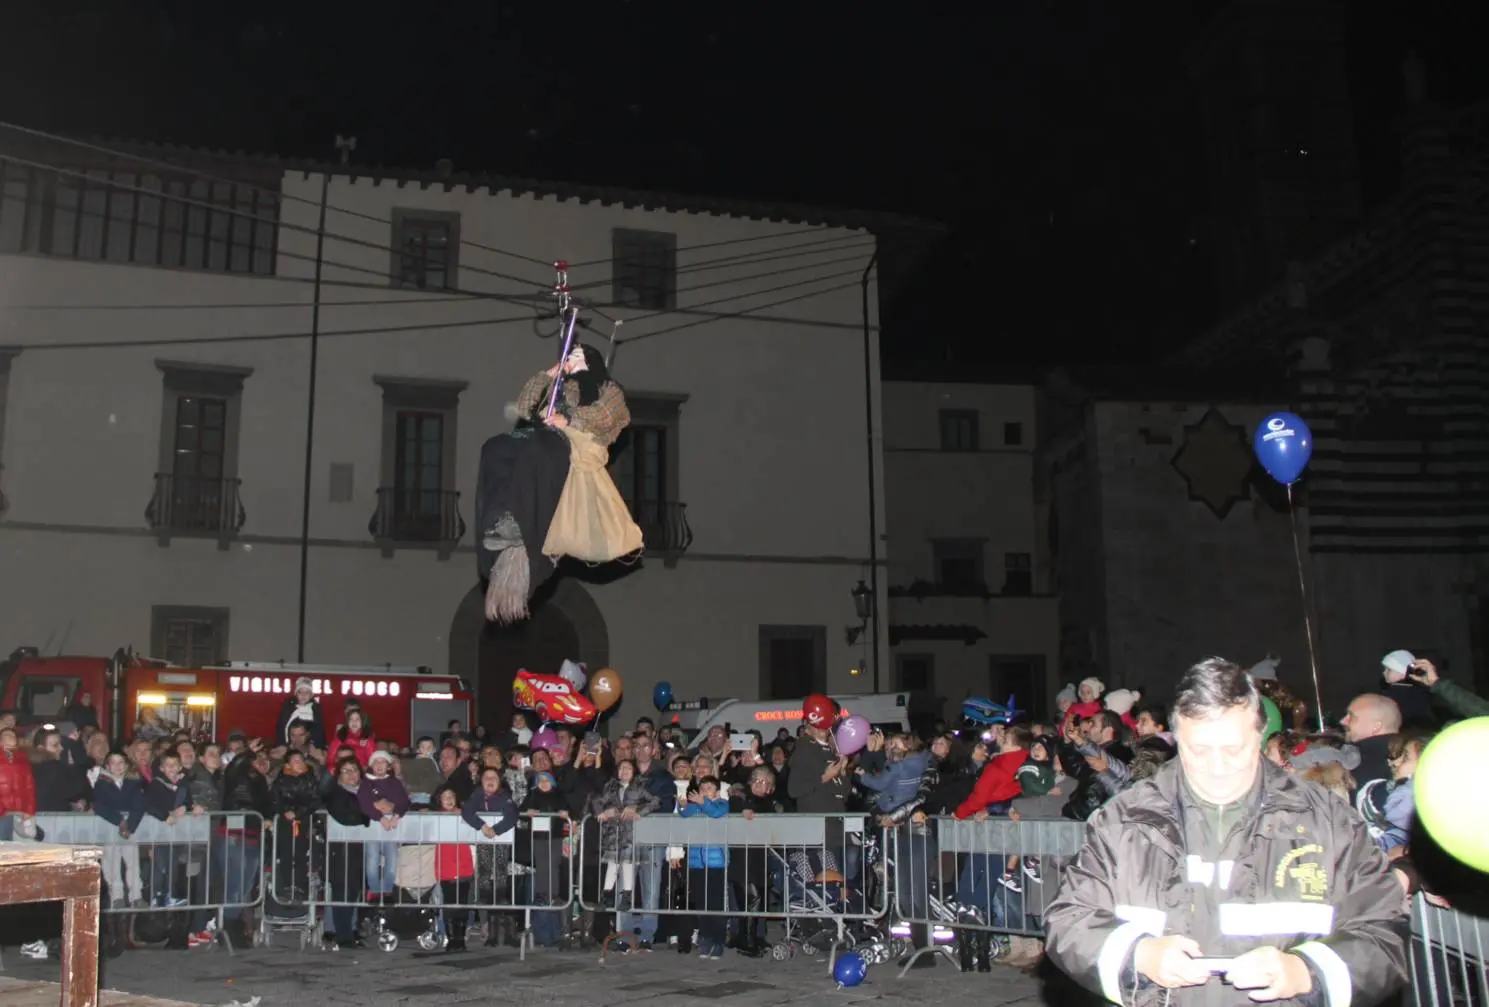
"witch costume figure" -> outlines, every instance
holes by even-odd
[[[555,572],[557,559],[566,555],[589,563],[605,563],[639,552],[643,537],[606,469],[610,447],[631,421],[622,386],[610,379],[602,354],[589,345],[578,345],[562,363],[529,378],[515,403],[516,429],[485,441],[482,450],[476,497],[478,573],[487,583],[485,611],[488,620],[506,624],[527,618],[530,597]]]

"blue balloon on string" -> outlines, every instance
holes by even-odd
[[[671,684],[666,681],[661,681],[654,686],[653,695],[653,701],[655,708],[659,711],[665,711],[673,698],[673,690]]]
[[[1273,479],[1286,486],[1295,483],[1306,469],[1312,453],[1313,441],[1311,430],[1300,417],[1290,412],[1277,412],[1266,417],[1257,428],[1253,442],[1255,454],[1263,467]]]
[[[848,952],[837,958],[834,964],[833,972],[834,978],[840,987],[854,987],[862,983],[867,975],[868,967],[866,961],[858,954],[854,952]]]

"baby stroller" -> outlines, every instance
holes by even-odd
[[[846,943],[846,928],[840,915],[844,902],[845,881],[835,863],[816,864],[805,849],[786,850],[772,847],[768,852],[772,875],[784,894],[784,937],[771,948],[772,959],[783,961],[795,956],[798,951],[808,956],[831,953],[839,943]]]
[[[322,888],[320,875],[312,869],[314,844],[308,835],[290,827],[280,820],[269,836],[268,876],[261,879],[263,899],[256,944],[269,947],[275,934],[291,934],[298,939],[301,952],[315,940],[316,918],[315,906]]]
[[[436,845],[409,845],[400,847],[395,877],[396,891],[390,894],[374,894],[370,899],[372,910],[370,914],[369,936],[383,952],[394,952],[403,940],[416,940],[421,950],[432,951],[443,948],[447,939],[438,929],[439,910],[435,899],[440,887],[436,870]]]

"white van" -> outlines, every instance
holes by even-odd
[[[767,746],[775,739],[779,730],[784,728],[794,736],[802,717],[802,700],[767,700],[749,701],[728,698],[681,701],[671,703],[659,718],[662,727],[669,725],[680,731],[689,747],[716,724],[736,733],[758,730]],[[876,728],[889,732],[908,731],[909,692],[860,695],[830,695],[844,715],[862,715]]]

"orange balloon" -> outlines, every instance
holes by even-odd
[[[590,699],[598,710],[602,712],[607,711],[620,701],[623,688],[621,676],[614,669],[604,668],[592,675],[589,684]]]

